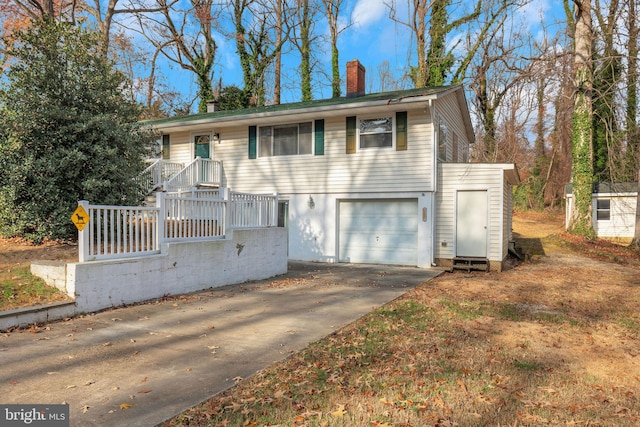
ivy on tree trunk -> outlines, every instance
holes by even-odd
[[[589,0],[574,0],[576,13],[575,26],[575,87],[574,110],[572,137],[572,171],[573,193],[573,207],[570,220],[569,231],[590,238],[596,237],[592,225],[592,215],[593,165],[593,116],[592,97],[593,77],[591,69],[592,35],[590,8]]]

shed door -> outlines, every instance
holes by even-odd
[[[456,257],[479,257],[486,258],[487,254],[488,222],[488,193],[485,189],[480,191],[457,191],[456,231]]]
[[[339,262],[404,265],[417,265],[417,246],[418,212],[417,200],[413,199],[404,200],[395,199],[389,200],[344,201],[339,204]]]

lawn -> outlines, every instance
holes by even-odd
[[[640,422],[640,292],[640,253],[621,248],[601,242],[596,244],[563,237],[557,217],[520,215],[516,221],[519,238],[538,240],[543,253],[535,253],[528,261],[502,273],[446,273],[301,351],[169,421],[165,426],[447,426],[548,425],[637,426]]]

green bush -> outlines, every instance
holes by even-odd
[[[69,218],[79,200],[88,200],[93,203],[116,205],[137,204],[140,193],[134,178],[142,171],[154,140],[153,135],[138,124],[140,108],[123,94],[126,81],[124,75],[116,70],[100,49],[99,35],[68,24],[45,20],[35,24],[32,28],[13,34],[7,53],[10,66],[5,76],[5,83],[0,90],[0,156],[3,173],[0,179],[0,234],[6,237],[21,236],[37,243],[45,239],[73,239],[77,234]]]

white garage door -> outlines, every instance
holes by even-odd
[[[339,262],[407,265],[417,265],[417,244],[418,214],[417,199],[403,200],[396,199],[392,200],[342,201],[339,207]]]

